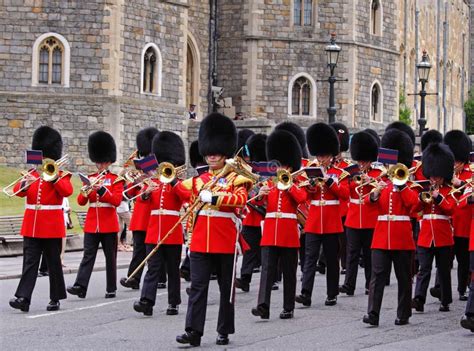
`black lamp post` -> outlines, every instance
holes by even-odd
[[[335,40],[336,35],[333,33],[331,36],[330,44],[326,46],[325,50],[327,55],[327,64],[330,69],[330,77],[327,79],[330,85],[329,98],[329,106],[327,110],[329,117],[329,123],[335,122],[336,108],[335,103],[334,84],[337,80],[334,74],[334,71],[337,65],[339,56],[341,49],[336,43]]]
[[[425,49],[423,52],[422,59],[416,66],[418,72],[419,80],[421,83],[421,90],[418,95],[421,97],[420,111],[420,115],[418,120],[419,128],[419,135],[422,136],[425,129],[426,124],[427,124],[425,112],[425,97],[428,95],[425,89],[426,83],[428,82],[431,65],[429,59]]]

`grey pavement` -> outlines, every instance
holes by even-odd
[[[360,322],[367,307],[367,299],[361,286],[362,273],[359,271],[358,286],[355,297],[340,296],[337,305],[332,307],[324,306],[325,292],[325,276],[316,275],[313,304],[310,308],[296,307],[294,320],[280,320],[278,316],[282,306],[282,290],[272,292],[271,320],[263,321],[251,315],[250,310],[256,304],[258,288],[259,274],[255,275],[249,293],[237,292],[236,301],[236,334],[230,336],[231,342],[227,347],[219,347],[215,345],[218,304],[218,289],[216,281],[212,281],[210,286],[205,333],[202,340],[202,347],[216,349],[271,350],[354,350],[364,349],[385,350],[474,350],[474,334],[461,328],[459,324],[466,302],[459,302],[453,286],[455,300],[449,313],[438,312],[439,303],[429,296],[424,313],[414,313],[408,326],[395,326],[397,285],[394,276],[390,286],[386,287],[379,328],[370,327]],[[183,332],[187,305],[186,282],[182,282],[182,305],[178,316],[166,316],[167,298],[166,290],[159,290],[153,317],[146,317],[133,311],[132,302],[139,298],[139,291],[119,287],[116,299],[104,299],[105,287],[105,272],[99,271],[93,273],[86,300],[69,295],[67,300],[62,301],[61,310],[57,312],[48,312],[44,309],[48,301],[48,278],[44,277],[38,279],[29,313],[24,313],[11,309],[8,305],[19,279],[0,280],[0,337],[2,350],[90,350],[122,350],[126,349],[141,350],[187,348],[175,343],[175,336]],[[72,284],[75,274],[66,274],[66,284]],[[126,270],[120,269],[118,277],[125,276]],[[455,270],[452,275],[455,282]]]

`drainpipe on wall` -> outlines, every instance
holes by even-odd
[[[414,84],[415,92],[419,91],[418,90],[418,71],[416,68],[416,63],[418,63],[419,43],[419,11],[416,2],[415,3],[415,61]],[[418,95],[415,95],[414,104],[414,109],[415,113],[414,116],[415,116],[414,120],[415,122],[418,118]]]
[[[210,11],[209,24],[209,48],[208,52],[209,56],[208,83],[208,112],[215,112],[217,107],[214,102],[212,90],[212,86],[217,84],[217,41],[218,37],[217,30],[217,0],[209,0]]]
[[[443,98],[442,102],[443,110],[443,134],[445,134],[447,130],[447,117],[446,94],[447,86],[446,82],[447,76],[447,60],[448,38],[448,4],[449,3],[445,2],[445,20],[443,23],[443,88]]]
[[[439,131],[441,128],[441,115],[440,96],[439,92],[440,88],[440,83],[441,75],[439,61],[440,63],[441,48],[440,41],[441,25],[440,27],[441,21],[441,0],[437,0],[437,34],[436,63],[435,61],[436,67],[436,93],[439,93],[436,97],[437,113],[437,130]]]
[[[403,89],[405,94],[407,94],[407,90],[406,86],[407,82],[406,80],[407,76],[407,35],[408,15],[408,0],[404,0],[404,40],[404,53],[403,60],[404,64],[403,65],[404,69],[403,74]]]

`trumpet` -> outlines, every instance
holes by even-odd
[[[41,173],[40,177],[35,178],[34,182],[26,183],[17,190],[18,191],[13,191],[13,189],[17,184],[22,182],[26,180],[28,176],[32,176],[35,169],[31,169],[30,171],[21,173],[21,176],[2,189],[3,193],[10,197],[13,197],[27,189],[33,183],[40,179],[49,182],[53,181],[57,179],[59,175],[60,167],[64,166],[68,161],[68,155],[65,155],[56,161],[49,158],[44,158],[40,167],[39,165],[39,170]]]
[[[88,196],[95,186],[96,187],[99,183],[103,182],[104,179],[107,173],[107,169],[105,169],[96,176],[90,183],[90,184],[82,186],[80,191],[83,196]]]

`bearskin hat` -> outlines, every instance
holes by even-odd
[[[249,137],[250,137],[255,134],[252,130],[248,129],[242,129],[238,131],[238,149],[242,148],[246,143]]]
[[[44,158],[49,158],[55,160],[61,159],[62,154],[62,150],[63,144],[61,135],[58,131],[48,126],[41,126],[35,130],[32,140],[32,150],[41,150]]]
[[[266,145],[267,135],[259,133],[251,136],[247,141],[247,145],[249,150],[250,156],[250,162],[259,162],[267,160],[266,153]]]
[[[153,127],[149,127],[141,130],[137,133],[136,140],[136,144],[139,156],[144,157],[149,155],[152,151],[152,146],[151,144],[154,137],[159,131],[155,128]]]
[[[413,143],[407,133],[403,132],[398,129],[388,129],[384,134],[381,140],[381,147],[391,149],[398,150],[398,162],[403,164],[409,168],[412,166],[414,149]]]
[[[423,174],[426,178],[435,177],[441,177],[449,181],[453,178],[454,162],[454,156],[449,147],[442,143],[430,143],[423,152],[422,157],[422,168]]]
[[[368,133],[372,136],[373,136],[377,143],[377,146],[380,146],[381,139],[376,131],[370,128],[365,128],[367,129],[363,130],[364,132]]]
[[[171,163],[175,166],[180,166],[185,164],[185,149],[184,144],[180,136],[172,132],[168,131],[163,131],[154,136],[152,143],[152,152],[154,153],[158,163],[167,162]]]
[[[310,153],[314,156],[331,155],[335,156],[339,154],[339,140],[338,136],[336,132],[332,127],[327,124],[321,122],[313,124],[309,127],[306,133],[307,140]]]
[[[116,145],[113,137],[108,133],[104,131],[96,131],[89,136],[88,143],[88,151],[90,160],[95,163],[100,163],[109,162],[114,163],[116,160]]]
[[[193,168],[199,167],[200,166],[206,164],[206,163],[203,157],[199,152],[199,149],[198,140],[194,140],[190,145],[189,149],[189,153],[190,163]]]
[[[351,158],[355,161],[369,161],[373,162],[377,160],[378,152],[378,146],[376,141],[374,137],[370,134],[364,131],[362,131],[353,135],[351,140],[350,147]]]
[[[456,161],[467,163],[469,162],[469,157],[472,145],[471,140],[466,133],[460,130],[451,130],[445,134],[444,139],[444,143],[449,146],[454,155]]]
[[[227,117],[219,113],[212,113],[204,118],[200,125],[198,138],[199,142],[199,151],[202,156],[215,155],[222,155],[229,158],[233,157],[237,146],[237,132],[234,123]]]
[[[292,122],[282,122],[275,127],[275,130],[285,130],[293,134],[299,142],[300,146],[303,156],[303,158],[308,158],[308,153],[306,143],[306,137],[305,133],[302,128],[298,125]]]
[[[343,123],[337,122],[335,122],[330,124],[330,125],[336,132],[338,136],[339,140],[340,148],[340,152],[345,152],[349,150],[349,146],[350,134],[348,129]]]
[[[432,129],[427,131],[422,135],[420,145],[421,143],[421,150],[423,151],[432,143],[440,143],[443,141],[443,137],[441,133],[436,130]]]
[[[266,151],[267,159],[278,161],[283,166],[291,167],[292,172],[300,169],[301,165],[302,154],[300,145],[296,137],[291,133],[285,130],[274,130],[267,139],[266,144]]]
[[[387,131],[391,129],[396,129],[406,133],[409,137],[411,139],[413,147],[415,144],[416,138],[415,134],[413,130],[410,126],[403,122],[399,121],[396,121],[391,123],[386,127],[385,131]]]

